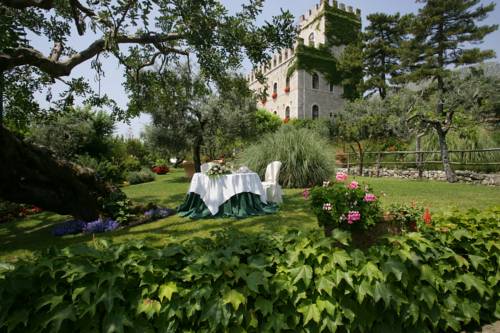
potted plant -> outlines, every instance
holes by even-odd
[[[272,99],[277,99],[278,94],[275,92],[272,94]]]
[[[288,85],[286,88],[285,86],[284,92],[288,94],[290,92],[290,88]]]

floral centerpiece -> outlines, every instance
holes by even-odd
[[[210,166],[206,173],[209,177],[218,177],[226,174],[230,174],[231,172],[231,170],[224,165],[222,164],[215,163]]]
[[[304,195],[304,197],[311,197],[311,205],[320,226],[324,228],[325,234],[329,236],[334,228],[340,228],[350,230],[365,230],[376,224],[382,218],[382,212],[376,195],[372,193],[368,186],[361,187],[359,183],[354,180],[348,182],[348,175],[342,172],[337,173],[335,182],[325,181],[322,186],[317,186],[308,191]]]

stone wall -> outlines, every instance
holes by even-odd
[[[463,170],[455,170],[459,182],[466,183],[487,185],[494,186],[500,186],[500,173],[490,174],[486,174]],[[388,177],[404,179],[418,179],[418,170],[414,169],[391,169],[381,168],[379,171],[379,177]],[[446,181],[446,177],[444,171],[436,170],[427,170],[423,172],[423,178],[426,179],[442,181]],[[363,176],[372,177],[376,177],[376,168],[365,168],[363,171]],[[357,169],[351,169],[349,174],[357,175]],[[342,171],[347,173],[347,168],[338,168],[337,171]]]

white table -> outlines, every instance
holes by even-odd
[[[188,193],[192,192],[198,194],[210,211],[212,215],[216,215],[218,212],[220,204],[221,205],[235,195],[246,192],[253,193],[259,195],[262,202],[267,204],[267,197],[260,178],[256,173],[251,172],[249,173],[238,173],[223,175],[216,177],[210,177],[203,173],[195,173],[192,179]]]

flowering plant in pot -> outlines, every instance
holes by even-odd
[[[272,95],[272,99],[276,99],[278,95],[275,91]]]
[[[322,186],[313,187],[309,192],[312,209],[316,216],[320,226],[324,228],[325,235],[330,236],[333,229],[338,228],[353,231],[361,231],[366,230],[375,225],[382,218],[382,213],[377,196],[373,194],[368,186],[361,187],[356,181],[348,181],[346,173],[339,172],[336,176],[336,181],[331,182],[329,181],[324,182]]]
[[[290,91],[290,87],[286,86],[288,87],[285,87],[284,91],[285,93],[289,93]]]

